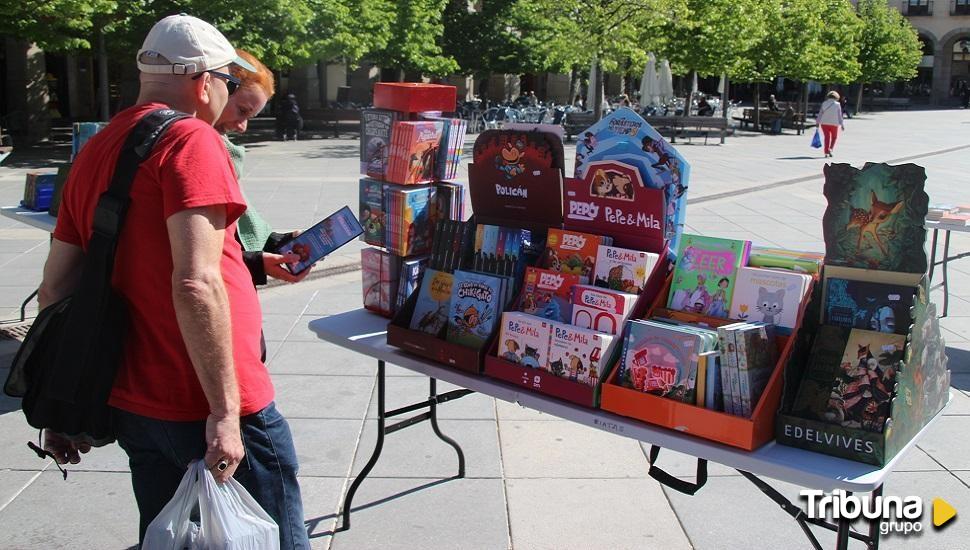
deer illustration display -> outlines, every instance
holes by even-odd
[[[889,254],[878,234],[878,228],[901,210],[904,204],[902,200],[890,203],[879,201],[875,192],[871,190],[871,209],[852,208],[849,221],[846,227],[847,230],[856,227],[860,229],[857,245],[857,252],[861,251],[862,242],[867,233],[871,234],[875,242],[884,254]]]

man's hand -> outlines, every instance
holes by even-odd
[[[298,262],[300,258],[299,255],[293,253],[277,254],[263,251],[262,255],[265,273],[270,277],[292,283],[298,282],[302,280],[308,275],[312,268],[312,266],[295,275],[285,268],[283,264],[290,264]]]
[[[91,446],[84,443],[77,444],[61,434],[45,429],[43,448],[54,455],[54,457],[58,464],[78,464],[81,459],[80,454],[90,452]]]
[[[239,417],[235,415],[221,416],[210,414],[206,421],[206,440],[207,448],[204,461],[218,483],[223,483],[232,477],[245,454],[245,450],[241,438]],[[218,465],[223,461],[229,465],[226,469],[220,470]]]

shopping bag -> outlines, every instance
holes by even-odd
[[[811,142],[811,147],[817,149],[822,148],[822,143],[820,134],[818,128],[816,128],[814,135]]]
[[[206,549],[247,550],[279,550],[279,537],[278,526],[238,482],[233,479],[219,485],[202,460],[191,463],[173,497],[148,527],[142,545],[142,550],[202,550]]]

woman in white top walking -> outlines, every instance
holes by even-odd
[[[824,151],[826,157],[831,157],[838,135],[840,127],[844,131],[844,125],[842,108],[839,102],[840,98],[839,94],[834,91],[830,91],[826,96],[826,100],[821,104],[817,117],[817,126],[819,126],[824,136]]]

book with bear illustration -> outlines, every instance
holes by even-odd
[[[733,319],[768,323],[776,325],[781,333],[789,334],[795,326],[800,306],[806,293],[811,286],[812,279],[809,275],[792,271],[743,267],[739,269],[729,316]]]
[[[668,307],[673,310],[686,311],[713,317],[727,318],[729,314],[738,271],[740,267],[746,265],[751,243],[750,241],[685,234],[681,240],[668,297]]]

